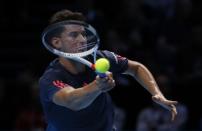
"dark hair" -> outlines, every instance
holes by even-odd
[[[76,20],[85,22],[86,19],[82,13],[77,12],[73,12],[69,10],[65,9],[64,9],[60,11],[59,11],[52,15],[52,16],[49,21],[49,25],[50,25],[60,22],[67,20]],[[62,26],[58,28],[53,30],[53,31],[48,33],[47,35],[48,36],[47,39],[50,43],[52,37],[57,36],[59,36],[61,33],[62,32],[64,31],[64,27]]]
[[[49,24],[53,24],[59,22],[67,20],[76,20],[85,22],[86,20],[85,16],[81,13],[77,12],[73,12],[69,10],[65,9],[60,11],[59,11],[52,15],[52,16],[49,21]]]

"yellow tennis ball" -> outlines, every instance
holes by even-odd
[[[95,64],[95,70],[100,73],[104,73],[109,70],[110,66],[110,62],[105,58],[101,58],[97,60]]]

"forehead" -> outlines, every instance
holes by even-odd
[[[65,32],[77,32],[84,31],[85,30],[83,26],[79,25],[71,24],[70,25],[66,25],[64,26],[65,28]]]

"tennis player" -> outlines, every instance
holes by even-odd
[[[47,127],[46,131],[115,131],[115,127],[113,126],[114,114],[113,104],[108,92],[115,87],[115,83],[113,76],[124,73],[124,74],[128,74],[136,78],[144,88],[150,92],[154,101],[167,109],[171,112],[172,119],[173,121],[177,113],[175,105],[178,101],[167,100],[161,92],[152,75],[148,69],[145,66],[138,62],[127,59],[107,50],[102,51],[98,49],[97,54],[97,58],[106,57],[110,62],[110,69],[105,78],[101,78],[91,69],[79,62],[61,57],[60,56],[52,61],[46,69],[39,81],[40,91],[40,97],[47,123]],[[86,40],[79,28],[72,26],[67,29],[58,30],[56,35],[54,33],[50,39],[52,46],[53,46],[60,50],[77,49],[78,45],[86,44]],[[68,20],[85,21],[85,17],[80,13],[67,10],[62,10],[55,13],[50,19],[50,25],[60,22]],[[89,57],[89,60],[93,62],[93,59]]]

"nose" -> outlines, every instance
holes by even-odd
[[[79,42],[86,42],[86,37],[81,34],[79,34],[78,38]]]
[[[77,47],[80,51],[81,50],[85,49],[87,45],[86,46],[87,40],[87,38],[81,34],[79,34],[77,38]]]
[[[87,39],[87,38],[81,34],[78,36],[78,45],[80,48],[84,48],[85,45],[86,47]]]

